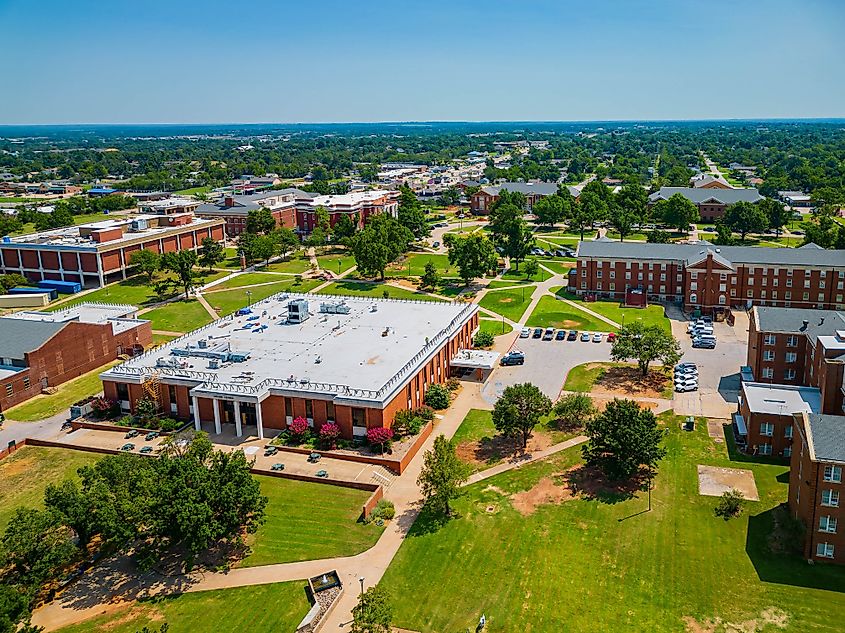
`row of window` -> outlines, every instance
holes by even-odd
[[[664,283],[667,279],[666,273],[660,273],[660,281]],[[637,281],[644,281],[644,273],[637,273]],[[609,279],[616,279],[615,271],[611,270],[608,275]],[[596,273],[596,278],[600,280],[603,276],[602,270],[598,270]],[[632,273],[626,271],[625,276],[626,280],[632,280]],[[681,283],[682,281],[682,277],[679,273],[676,277],[676,282]],[[654,275],[651,273],[648,274],[648,281],[654,281]],[[582,277],[587,277],[587,269],[582,269]]]
[[[783,380],[794,380],[796,376],[796,369],[785,369],[783,375]],[[770,367],[763,367],[762,370],[762,377],[768,379],[774,378],[774,369]]]
[[[760,435],[771,437],[774,433],[775,424],[768,422],[760,422]],[[784,433],[784,438],[791,439],[793,436],[793,427],[790,425],[785,428]]]
[[[11,398],[14,394],[14,383],[6,383],[5,386],[6,396]],[[29,390],[31,386],[31,384],[29,376],[25,376],[23,379],[23,385],[24,391]]]
[[[781,270],[782,269],[776,268],[771,269],[763,267],[750,267],[746,269],[750,278],[755,274],[759,274],[764,276],[780,274]],[[827,277],[827,271],[825,270],[819,271],[819,276],[822,280]],[[798,273],[802,272],[806,275],[811,275],[813,271],[809,270],[798,269]],[[793,269],[785,269],[787,278],[793,276]],[[845,278],[845,271],[841,270],[837,272],[840,278]],[[698,271],[689,271],[692,278],[697,277]],[[724,280],[727,278],[727,273],[721,273],[721,279]],[[736,278],[736,275],[731,275],[732,280]]]
[[[788,335],[786,343],[787,347],[796,347],[798,344],[798,335]],[[776,335],[772,334],[766,334],[764,337],[764,344],[770,346],[776,345]]]
[[[770,361],[770,362],[775,360],[775,350],[764,350],[763,357],[763,361]],[[785,363],[793,363],[797,361],[797,353],[793,352],[787,352],[785,355]]]

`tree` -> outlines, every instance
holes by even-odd
[[[489,226],[494,242],[502,248],[505,255],[515,262],[517,271],[519,263],[529,254],[534,242],[534,237],[523,216],[523,211],[525,204],[524,196],[517,192],[512,193],[502,189],[499,199],[492,205],[489,217]]]
[[[559,424],[564,428],[569,429],[582,428],[596,415],[597,409],[594,404],[591,397],[585,393],[573,393],[565,396],[556,402],[553,408],[553,412]]]
[[[384,453],[385,445],[390,443],[393,437],[393,432],[391,429],[382,427],[372,427],[367,429],[366,434],[367,440],[371,445],[380,447],[382,456]]]
[[[286,227],[282,227],[273,231],[271,235],[276,244],[276,250],[285,260],[289,255],[289,253],[297,249],[300,245],[300,241],[296,234],[292,229]]]
[[[363,229],[357,232],[351,241],[351,249],[359,270],[363,275],[378,276],[384,280],[384,272],[388,264],[405,252],[413,237],[412,233],[405,227],[399,224],[397,220],[386,214],[380,214],[369,218]]]
[[[200,264],[206,267],[209,271],[217,264],[221,262],[225,259],[225,250],[222,244],[210,237],[207,237],[202,239],[198,260]]]
[[[474,233],[462,238],[452,238],[448,244],[448,255],[450,264],[456,265],[465,286],[469,284],[475,278],[480,277],[495,269],[498,259],[497,254],[493,245],[488,238],[478,233]]]
[[[17,273],[1,274],[0,277],[0,293],[5,293],[10,289],[19,286],[25,286],[30,283],[25,277]]]
[[[636,321],[622,327],[612,344],[611,357],[614,361],[627,361],[631,359],[636,360],[643,377],[647,376],[650,363],[658,360],[662,362],[664,366],[673,366],[680,358],[680,346],[677,340],[668,332],[658,325],[645,325],[641,322]]]
[[[146,249],[142,249],[132,253],[130,257],[130,266],[134,266],[141,272],[147,275],[149,283],[152,283],[155,274],[160,268],[162,264],[162,258],[158,253]]]
[[[610,224],[620,233],[620,241],[624,241],[625,237],[631,233],[633,224],[642,222],[645,218],[647,210],[648,196],[645,189],[637,184],[624,184],[615,198],[615,203],[611,207],[609,213]]]
[[[352,610],[353,619],[351,629],[352,633],[391,633],[393,613],[389,595],[381,585],[377,585],[368,589],[359,596],[358,603]]]
[[[322,206],[318,206],[315,211],[315,225],[307,239],[306,243],[310,246],[315,247],[322,247],[326,245],[331,231],[330,220],[330,216],[327,209]]]
[[[3,534],[0,550],[0,567],[3,571],[1,584],[20,585],[35,593],[48,581],[60,577],[64,569],[78,554],[78,550],[72,541],[71,531],[62,523],[59,516],[55,512],[18,507],[9,521]]]
[[[582,448],[582,454],[588,466],[598,468],[609,480],[629,479],[636,475],[644,465],[651,471],[666,454],[666,449],[661,446],[663,434],[652,411],[640,407],[635,401],[613,399],[603,412],[587,423],[586,430],[589,440]]]
[[[431,231],[424,212],[419,201],[413,191],[408,187],[404,185],[400,187],[400,193],[397,217],[399,224],[409,230],[415,239],[419,240],[430,235]]]
[[[161,260],[161,268],[174,273],[175,278],[171,280],[165,280],[165,287],[179,286],[183,289],[186,301],[189,297],[189,293],[198,277],[195,268],[197,261],[197,255],[194,251],[186,250],[181,251],[165,253]]]
[[[616,204],[610,212],[609,216],[610,224],[619,233],[620,241],[624,241],[624,239],[627,235],[631,234],[633,225],[639,218],[630,210]]]
[[[249,210],[247,214],[246,227],[246,232],[256,235],[266,234],[272,232],[276,227],[276,221],[270,210],[262,207],[258,209]]]
[[[451,399],[449,390],[444,386],[435,382],[429,386],[425,393],[424,398],[425,404],[435,410],[442,410],[448,408]]]
[[[278,241],[271,235],[258,235],[252,242],[251,254],[254,259],[259,260],[264,260],[265,265],[269,264],[269,259],[273,257],[278,251]]]
[[[425,265],[423,274],[421,277],[421,286],[424,288],[435,288],[440,282],[440,276],[433,261],[428,261]]]
[[[736,241],[733,235],[731,228],[725,224],[723,220],[720,219],[715,222],[716,230],[716,238],[713,240],[715,244],[728,246],[730,245],[734,245]]]
[[[579,197],[578,210],[578,215],[581,231],[581,238],[583,241],[583,227],[588,224],[591,225],[598,220],[607,219],[611,217],[611,211],[615,209],[615,201],[608,187],[598,180],[593,180],[584,187]]]
[[[473,346],[477,348],[489,348],[493,345],[494,341],[494,336],[490,331],[479,330],[475,335],[473,341]]]
[[[494,406],[492,416],[495,429],[509,437],[517,436],[521,438],[522,447],[525,448],[534,428],[542,416],[548,414],[551,409],[551,401],[534,385],[530,383],[523,383],[507,387]]]
[[[764,209],[755,204],[745,201],[740,201],[727,207],[723,219],[724,224],[733,231],[740,233],[743,242],[748,232],[759,233],[765,231],[768,225],[768,219]]]
[[[723,493],[717,505],[714,510],[715,515],[722,517],[726,521],[732,518],[740,515],[745,504],[745,499],[741,492],[735,489],[731,489]]]
[[[468,466],[457,457],[455,445],[441,434],[435,438],[432,449],[424,454],[424,465],[417,482],[421,489],[425,499],[433,511],[447,516],[451,515],[450,501],[459,495],[461,485],[467,480],[469,472]]]
[[[349,214],[341,214],[336,221],[332,229],[332,236],[334,241],[342,244],[346,244],[348,240],[352,238],[355,234],[357,221]]]
[[[775,230],[777,237],[780,237],[782,228],[791,220],[792,212],[786,205],[779,201],[768,198],[765,198],[756,204],[766,216],[768,228]]]
[[[531,279],[536,275],[537,275],[540,269],[538,262],[534,259],[530,259],[525,263],[524,272],[526,278]]]
[[[452,186],[442,192],[438,199],[438,203],[443,206],[454,206],[460,204],[461,194],[461,190],[454,186]]]
[[[690,224],[698,221],[699,217],[699,212],[697,206],[691,201],[679,193],[675,193],[667,200],[662,200],[657,203],[654,208],[655,215],[661,219],[665,223],[681,232],[688,233]]]
[[[533,205],[533,211],[539,224],[543,225],[552,226],[564,220],[567,216],[569,212],[571,204],[571,197],[567,190],[562,193],[557,193],[540,199]]]
[[[29,626],[31,600],[27,593],[26,588],[9,584],[0,584],[0,633],[39,633],[42,629]]]
[[[658,243],[665,244],[671,242],[671,236],[669,232],[662,230],[657,229],[650,231],[647,235],[647,243]]]

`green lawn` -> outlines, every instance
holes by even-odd
[[[458,269],[449,263],[447,255],[441,254],[410,254],[390,265],[385,272],[386,276],[423,276],[425,269],[425,265],[429,262],[434,263],[438,273],[442,277],[458,277]]]
[[[383,293],[387,291],[391,299],[412,299],[430,301],[442,301],[441,299],[407,289],[391,286],[384,283],[374,283],[350,281],[341,280],[330,284],[323,289],[319,291],[319,294],[328,294],[373,297],[379,298],[383,297]]]
[[[442,525],[424,510],[381,581],[394,595],[394,625],[421,632],[464,631],[486,614],[488,631],[567,631],[575,633],[603,630],[665,633],[683,631],[840,632],[845,610],[845,569],[832,565],[809,566],[798,557],[768,551],[773,522],[771,510],[787,498],[786,466],[729,460],[725,446],[710,439],[701,418],[692,434],[678,429],[679,418],[667,416],[666,455],[654,485],[652,511],[648,513],[646,495],[640,491],[634,496],[601,492],[558,504],[538,505],[532,514],[522,515],[513,508],[511,494],[530,490],[542,480],[561,484],[559,474],[580,462],[580,446],[468,487],[465,495],[454,504],[458,517]],[[698,496],[697,463],[753,470],[761,501],[748,503],[745,514],[728,522],[714,516],[715,498]],[[783,611],[787,622],[782,628],[765,621]],[[719,617],[723,626],[706,626],[707,621]]]
[[[487,289],[496,289],[520,287],[526,285],[533,283],[523,277],[522,279],[492,280],[487,284]]]
[[[186,189],[180,190],[174,192],[175,195],[180,195],[187,196],[199,194],[207,194],[211,191],[212,187],[210,186],[200,186]]]
[[[267,633],[279,631],[294,631],[310,608],[304,581],[258,585],[229,589],[188,593],[165,598],[155,598],[142,600],[98,616],[75,625],[59,629],[60,633],[134,633],[147,626],[152,631],[158,631],[160,626],[166,622],[173,633],[187,632],[196,633]]]
[[[287,273],[300,274],[311,269],[310,259],[301,255],[295,255],[290,257],[287,261],[279,261],[272,263],[267,266],[256,266],[256,270],[272,272],[282,272]]]
[[[623,363],[600,363],[592,362],[573,367],[568,374],[563,389],[567,391],[582,392],[589,393],[595,384],[604,374],[607,368],[626,365]]]
[[[618,302],[604,301],[582,303],[585,307],[606,317],[620,324],[629,324],[634,321],[639,321],[647,325],[658,325],[667,331],[671,333],[671,325],[664,313],[664,306],[657,304],[652,304],[644,308],[624,308]]]
[[[153,345],[161,345],[177,338],[176,336],[163,334],[159,334],[153,333]]]
[[[526,262],[520,262],[520,270],[515,270],[513,267],[501,275],[502,280],[527,280],[533,282],[544,281],[550,278],[551,276],[548,272],[540,268],[537,274],[528,279],[523,272]],[[531,261],[532,258],[526,261]]]
[[[647,241],[647,235],[643,233],[637,233],[635,232],[625,236],[625,241],[639,241],[643,242]],[[607,233],[607,237],[611,239],[619,240],[620,234],[616,231],[610,229]]]
[[[542,260],[538,263],[542,265],[558,274],[564,275],[568,275],[568,273],[574,266],[575,258],[562,258],[556,261]]]
[[[254,272],[240,274],[233,278],[209,288],[213,292],[219,290],[235,288],[251,285],[272,282],[284,282],[291,281],[290,277],[278,275],[273,273]]]
[[[526,325],[533,327],[553,327],[559,329],[569,329],[595,331],[612,331],[617,328],[591,315],[550,296],[543,296],[527,320]]]
[[[49,483],[57,483],[67,478],[75,476],[78,468],[95,462],[101,457],[93,453],[74,450],[25,446],[0,462],[0,533],[4,530],[16,507],[22,506],[32,508],[43,507],[43,493]]]
[[[5,411],[5,416],[11,420],[28,422],[40,420],[51,417],[70,407],[74,403],[86,397],[102,391],[102,383],[99,378],[99,374],[118,362],[114,361],[64,383],[58,386],[58,392],[51,395],[45,395],[39,394],[28,400]]]
[[[204,298],[213,308],[217,309],[220,316],[226,316],[247,305],[253,303],[280,292],[309,292],[319,284],[319,280],[302,280],[298,284],[296,278],[291,280],[245,289],[235,289],[204,293]]]
[[[172,302],[143,314],[139,317],[152,321],[152,329],[179,332],[188,332],[212,322],[213,319],[205,308],[195,298],[188,301],[180,300]]]
[[[488,292],[479,300],[479,305],[498,314],[502,315],[513,321],[518,322],[527,308],[531,301],[531,296],[536,287],[527,284],[524,289],[498,290]]]
[[[511,332],[513,328],[509,323],[503,321],[480,318],[479,321],[479,331],[488,332],[496,336],[506,334]]]
[[[268,477],[259,477],[262,493],[269,498],[266,514],[267,521],[249,541],[253,551],[244,560],[241,566],[255,566],[297,561],[355,555],[373,546],[383,531],[382,527],[358,521],[362,507],[371,493],[354,489]]]
[[[332,253],[317,256],[320,268],[339,274],[347,270],[355,265],[355,258],[349,253],[343,251],[338,253]]]

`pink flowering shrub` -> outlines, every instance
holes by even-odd
[[[341,434],[340,428],[337,424],[329,422],[323,425],[320,429],[319,433],[320,437],[330,449],[335,449],[337,441]]]
[[[304,417],[300,416],[293,419],[289,426],[290,433],[295,437],[299,439],[303,438],[309,431],[309,426],[307,421]]]
[[[383,455],[384,452],[384,445],[390,442],[393,437],[393,432],[391,429],[380,427],[374,427],[367,430],[367,439],[370,444],[380,446]]]

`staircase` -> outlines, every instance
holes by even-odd
[[[154,372],[149,377],[149,378],[142,383],[142,389],[146,398],[155,403],[157,410],[161,405],[161,390],[160,377],[158,373]]]
[[[383,466],[373,467],[371,478],[371,482],[380,485],[385,489],[389,488],[397,476],[391,471]]]

